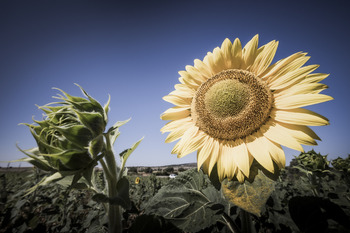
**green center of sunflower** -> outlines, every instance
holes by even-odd
[[[268,120],[272,106],[272,93],[266,84],[252,73],[243,70],[232,69],[221,72],[210,78],[199,87],[192,101],[191,110],[192,117],[196,125],[203,131],[214,138],[226,140],[234,140],[238,138],[244,138],[258,130]]]
[[[235,79],[228,79],[218,82],[214,83],[209,89],[206,93],[204,99],[205,105],[210,113],[219,118],[233,117],[237,115],[246,107],[249,102],[250,92],[248,86],[242,83]]]

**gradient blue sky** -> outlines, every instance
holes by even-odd
[[[225,38],[233,40],[238,36],[244,45],[257,33],[260,37],[260,46],[274,39],[280,42],[274,62],[299,51],[307,52],[312,57],[307,64],[319,64],[318,72],[332,74],[322,82],[330,86],[324,93],[334,97],[333,101],[315,105],[308,108],[330,118],[330,126],[312,127],[322,140],[317,147],[304,147],[307,151],[313,148],[322,154],[329,154],[329,158],[346,157],[350,152],[349,95],[350,79],[349,74],[350,64],[349,53],[350,49],[349,36],[350,15],[344,1],[194,1],[190,0],[134,1],[27,1],[1,0],[0,5],[0,100],[1,111],[0,126],[0,160],[11,160],[25,157],[15,147],[16,142],[21,148],[28,149],[36,145],[27,127],[17,124],[23,122],[31,123],[32,116],[40,121],[42,113],[34,104],[41,105],[54,101],[51,97],[59,93],[51,87],[58,87],[74,95],[81,95],[80,90],[72,83],[78,83],[92,96],[104,104],[111,94],[110,126],[116,121],[133,118],[128,124],[121,127],[121,135],[117,140],[115,150],[119,153],[144,136],[146,137],[128,161],[128,166],[138,166],[163,165],[196,162],[195,152],[179,160],[169,152],[176,143],[164,144],[166,134],[162,135],[159,129],[166,123],[159,118],[160,114],[172,105],[162,100],[174,87],[178,82],[178,71],[183,70],[186,65],[193,65],[194,58],[203,59],[207,52],[220,45]],[[285,148],[287,162],[300,152]]]

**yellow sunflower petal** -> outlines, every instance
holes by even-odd
[[[313,138],[313,137],[309,135],[307,129],[310,129],[306,126],[295,125],[283,123],[279,123],[284,129],[288,131],[289,134],[297,140],[300,144],[309,145],[317,145],[317,143]]]
[[[264,138],[264,143],[266,143],[269,152],[273,161],[277,164],[279,168],[284,168],[285,166],[286,160],[284,152],[281,146],[278,144],[272,141],[271,141],[265,137]]]
[[[229,145],[224,145],[223,152],[219,158],[218,165],[218,171],[220,180],[223,180],[226,175],[228,179],[232,179],[234,176],[237,166],[233,158],[234,158],[234,155],[232,149]]]
[[[307,83],[301,84],[303,83],[299,83],[297,84],[287,88],[277,90],[274,92],[274,96],[279,96],[284,95],[282,96],[301,94],[317,94],[324,90],[328,88],[328,86],[324,84],[318,83]]]
[[[230,157],[232,157],[232,154],[231,156],[229,148],[228,146],[224,144],[222,148],[221,153],[218,158],[217,165],[217,169],[218,175],[220,182],[227,176],[227,172],[229,172],[229,169],[233,168],[234,163],[232,164],[230,164]],[[230,166],[226,167],[228,166],[226,165],[232,165]]]
[[[206,56],[204,57],[203,62],[209,69],[212,74],[216,74],[217,73],[215,67],[217,66],[215,66],[213,53],[209,52],[208,52]]]
[[[232,60],[231,67],[233,69],[238,69],[240,68],[243,61],[242,56],[242,46],[240,40],[237,38],[233,41],[232,50],[231,55],[232,53],[231,62]]]
[[[237,169],[235,174],[237,178],[237,180],[241,183],[245,182],[244,181],[244,177],[245,178],[242,172],[238,169]]]
[[[274,57],[278,46],[278,42],[274,41],[269,42],[271,43],[266,44],[262,52],[258,55],[253,64],[250,70],[254,73],[259,76],[268,68],[272,61]]]
[[[177,157],[180,158],[184,157],[184,156],[189,154],[197,150],[202,147],[205,141],[205,137],[204,133],[200,132],[197,133],[193,135],[195,136],[192,136],[191,140],[189,140],[183,145],[182,149],[178,155]]]
[[[174,84],[175,91],[180,91],[185,94],[181,97],[188,98],[193,98],[194,94],[195,94],[195,90],[192,89],[185,84],[176,84],[175,86]],[[171,95],[171,94],[172,93],[168,94]]]
[[[214,139],[212,137],[208,137],[208,136],[204,139],[205,141],[204,146],[198,150],[197,155],[197,166],[198,170],[200,169],[203,164],[208,158],[210,156],[214,146]]]
[[[201,167],[204,173],[207,174],[208,174],[209,160],[211,159],[209,158],[203,162],[202,167]]]
[[[320,103],[332,100],[333,98],[327,95],[319,94],[298,94],[300,95],[286,96],[279,96],[275,98],[275,107],[278,109],[289,109],[298,108],[306,106]]]
[[[283,59],[277,62],[260,75],[261,78],[268,81],[274,80],[287,73],[295,70],[299,68],[308,61],[309,57],[306,56],[306,53],[295,53],[286,58]]]
[[[172,131],[173,130],[174,130],[184,124],[188,124],[189,126],[195,124],[192,121],[191,117],[185,117],[187,118],[172,121],[167,123],[166,125],[162,127],[160,131],[163,133]]]
[[[196,68],[192,66],[187,65],[185,68],[188,74],[200,84],[206,81],[207,79],[207,77],[206,77]]]
[[[181,77],[186,84],[189,84],[194,87],[198,87],[202,82],[203,81],[196,79],[199,77],[194,77],[186,71],[180,71],[178,72],[181,76]]]
[[[188,88],[195,90],[197,90],[199,86],[194,80],[189,79],[185,79],[185,78],[181,76],[180,78],[179,76],[179,79],[180,83],[185,84],[187,87],[188,85]]]
[[[232,44],[231,42],[227,37],[222,44],[221,48],[223,55],[224,64],[226,69],[228,69],[232,67],[232,58],[231,60],[232,54]]]
[[[274,168],[273,163],[268,150],[266,143],[264,143],[262,134],[254,134],[256,135],[251,135],[246,138],[245,142],[247,146],[248,150],[251,154],[257,161],[260,164],[266,169],[272,173],[274,172]]]
[[[218,47],[213,50],[214,67],[212,67],[212,71],[213,70],[215,74],[220,72],[226,69],[224,57],[222,50]]]
[[[208,78],[212,77],[213,74],[211,70],[205,63],[198,59],[195,59],[194,62],[194,66],[199,70],[200,70],[201,73],[204,77]]]
[[[319,82],[323,80],[329,76],[329,74],[319,73],[315,73],[307,75],[305,79],[300,82],[302,83],[315,83]]]
[[[210,159],[208,169],[208,174],[210,177],[211,172],[217,161],[219,154],[220,156],[220,152],[222,149],[222,143],[218,140],[214,140],[214,144],[213,149],[209,158],[207,159]]]
[[[305,78],[305,76],[312,72],[320,66],[318,65],[310,65],[298,69],[281,76],[277,79],[271,80],[269,83],[270,88],[273,89],[281,89],[289,86],[296,82],[297,82]]]
[[[183,107],[174,107],[167,110],[162,114],[160,118],[163,120],[176,120],[184,118],[190,115],[190,113],[189,108]]]
[[[164,100],[175,105],[183,107],[190,107],[191,103],[191,99],[189,98],[183,98],[179,96],[169,95],[165,96],[164,95],[163,100]]]
[[[168,135],[165,141],[167,143],[169,143],[177,140],[184,135],[184,134],[193,124],[192,122],[188,122],[188,123],[180,125],[176,128],[171,131]]]
[[[176,144],[173,149],[171,153],[174,154],[180,154],[182,152],[183,148],[183,147],[187,141],[192,139],[192,137],[194,137],[198,130],[198,127],[192,124],[183,135],[181,138]]]
[[[181,90],[175,90],[169,93],[169,95],[182,96],[184,98],[193,98],[193,94],[192,91],[183,90],[183,89]]]
[[[247,68],[251,66],[254,62],[256,58],[257,54],[258,44],[259,35],[255,35],[245,46],[243,49],[242,53],[244,62],[244,67],[241,68]]]
[[[277,122],[272,122],[270,121],[261,127],[261,132],[262,130],[263,135],[273,142],[277,143],[282,145],[299,151],[304,152],[303,148],[302,147],[299,142],[286,131],[285,128],[281,127]]]
[[[272,109],[271,115],[273,115],[275,120],[281,122],[292,124],[301,125],[320,126],[329,124],[329,120],[325,117],[310,110],[301,108],[300,108],[295,109],[273,110]]]
[[[250,168],[250,161],[248,151],[245,143],[240,139],[235,140],[237,141],[231,142],[231,146],[230,148],[231,152],[230,152],[234,162],[237,166],[243,173],[244,175],[248,177],[249,176]]]

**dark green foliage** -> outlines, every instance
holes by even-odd
[[[71,190],[70,192],[61,185],[53,184],[40,187],[35,191],[28,195],[24,196],[26,190],[42,178],[43,174],[31,170],[23,172],[9,172],[2,174],[6,179],[6,186],[1,186],[1,191],[7,191],[7,201],[0,203],[0,232],[81,232],[86,230],[86,232],[107,232],[107,219],[105,219],[105,214],[103,206],[91,200],[93,193],[89,191]]]
[[[164,172],[168,174],[173,173],[174,172],[174,168],[172,167],[168,167],[164,169]]]
[[[137,173],[138,172],[137,167],[128,167],[128,173]]]
[[[313,150],[310,151],[306,153],[302,153],[297,157],[294,159],[297,160],[292,162],[297,164],[294,165],[295,167],[299,166],[302,168],[312,171],[324,171],[329,169],[329,164],[331,163],[327,160],[327,156],[328,155],[324,156],[319,153],[317,153]]]
[[[228,220],[238,228],[242,228],[243,215],[238,207],[225,201],[205,175],[191,170],[180,173],[175,179],[161,178],[154,176],[140,176],[140,184],[135,184],[136,176],[126,176],[129,186],[130,208],[123,213],[123,221],[124,233],[145,232],[171,232],[226,233],[231,232],[226,225]],[[347,171],[334,165],[323,170],[308,166],[301,166],[296,158],[291,166],[284,169],[275,184],[275,188],[262,211],[260,217],[249,215],[253,223],[253,231],[260,233],[273,232],[277,233],[300,232],[330,232],[350,232],[349,222],[350,212],[350,175]],[[50,184],[39,188],[27,196],[23,196],[26,190],[42,178],[43,174],[29,170],[25,172],[7,172],[0,175],[0,232],[107,232],[107,220],[102,203],[97,203],[91,199],[96,194],[86,189],[67,191],[63,186],[56,184]],[[182,197],[188,204],[177,211],[173,211],[174,217],[169,217],[166,212],[177,203],[176,197]],[[203,214],[202,218],[194,222],[187,219],[181,218],[191,213],[194,209]],[[103,172],[96,172],[95,177],[98,189],[103,190],[105,186]],[[348,159],[337,159],[337,164],[346,164]],[[315,152],[310,151],[307,156],[301,154],[302,159]],[[163,207],[162,201],[166,202]]]
[[[135,184],[135,180],[137,176],[129,176],[128,178],[130,185],[130,190],[129,192],[131,201],[132,201],[137,208],[141,210],[148,200],[156,194],[160,188],[166,184],[168,182],[169,178],[158,178],[154,175],[151,175],[146,177],[144,176],[140,177],[140,182],[139,184]]]
[[[324,199],[319,197],[308,196],[297,197],[293,197],[289,202],[289,211],[293,220],[300,230],[307,233],[317,232],[321,233],[324,232],[328,232],[328,222],[327,220],[331,219],[337,222],[346,228],[350,229],[350,223],[348,217],[342,209],[337,205],[332,202],[328,199]]]
[[[221,218],[224,210],[224,205],[219,202],[222,202],[220,193],[211,184],[207,176],[201,171],[197,172],[194,168],[182,173],[175,179],[169,180],[168,184],[162,187],[159,191],[149,202],[145,207],[146,214],[154,214],[160,216],[162,216],[176,226],[186,232],[197,232],[212,225]]]
[[[187,170],[182,167],[180,167],[179,169],[178,167],[178,172],[183,172]]]
[[[145,215],[145,214],[138,217],[137,217],[134,223],[131,227],[129,231],[131,233],[151,233],[149,232],[156,233],[181,233],[182,231],[174,226],[173,224],[168,221],[166,221],[163,217],[159,216],[151,215]]]
[[[350,153],[346,159],[344,159],[339,157],[336,159],[331,162],[333,163],[331,163],[336,170],[342,171],[347,173],[350,174]]]
[[[146,167],[142,169],[142,172],[148,173],[152,173],[153,172],[152,168],[148,167]]]
[[[342,219],[346,216],[348,220],[350,217],[350,190],[349,175],[345,173],[329,167],[323,170],[312,166],[304,166],[299,162],[313,155],[324,158],[326,157],[319,154],[313,151],[300,154],[301,159],[297,158],[292,161],[291,165],[281,172],[279,182],[276,182],[275,192],[273,192],[270,198],[267,202],[265,212],[260,219],[259,229],[265,228],[265,226],[270,226],[271,231],[282,232],[296,232],[306,230],[303,225],[307,224],[312,225],[312,222],[324,227],[325,232],[349,232],[350,228],[346,225]],[[313,209],[313,214],[309,214],[308,218],[301,218],[297,216]]]

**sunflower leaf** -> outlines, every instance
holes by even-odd
[[[124,208],[125,209],[129,209],[131,208],[131,204],[129,196],[129,184],[128,180],[124,177],[118,181],[117,186],[117,195],[113,197],[109,197],[103,193],[99,193],[95,194],[92,198],[93,200],[99,203],[108,203],[111,205],[118,205]]]
[[[220,219],[224,210],[224,205],[220,202],[222,201],[220,193],[212,186],[207,176],[201,171],[197,172],[195,168],[182,173],[174,179],[170,180],[168,184],[162,187],[159,191],[147,204],[145,208],[147,214],[156,214],[154,215],[162,216],[177,227],[186,232],[197,232],[213,225]]]
[[[245,210],[255,215],[259,216],[268,199],[275,188],[275,181],[267,176],[259,169],[257,174],[252,182],[248,181],[242,184],[237,181],[229,181],[225,180],[222,184],[222,192],[226,199],[232,203]]]

